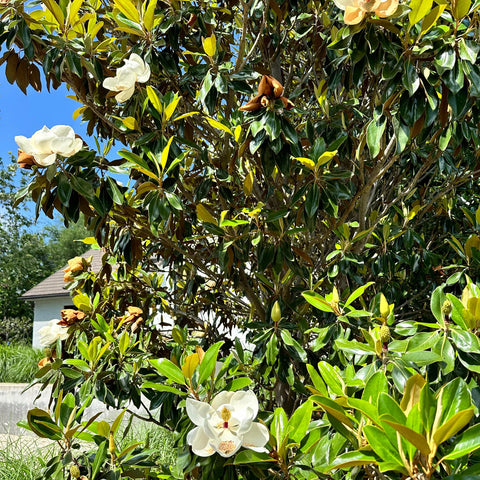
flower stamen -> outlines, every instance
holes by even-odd
[[[223,428],[229,428],[229,424],[228,421],[230,420],[231,416],[231,412],[225,407],[224,407],[221,412],[220,415],[223,421],[224,421],[223,426]]]

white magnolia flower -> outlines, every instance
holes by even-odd
[[[371,12],[375,13],[377,16],[385,18],[394,14],[398,7],[399,1],[397,0],[333,0],[337,7],[345,11],[344,18],[345,23],[349,25],[354,25],[360,23],[363,19],[366,13]]]
[[[196,427],[187,434],[187,441],[192,447],[193,452],[198,456],[207,457],[217,452],[224,457],[229,457],[235,454],[242,446],[258,452],[267,452],[265,445],[269,439],[269,430],[259,422],[253,422],[258,412],[258,401],[253,391],[224,392],[219,393],[210,404],[187,398],[186,403],[186,412]]]
[[[151,72],[149,67],[138,54],[132,53],[128,59],[124,60],[124,65],[117,69],[116,76],[107,78],[103,82],[103,86],[107,89],[112,91],[119,92],[115,97],[118,103],[124,102],[132,96],[134,92],[136,82],[144,83],[149,80]]]
[[[34,133],[30,139],[23,136],[16,136],[15,141],[20,148],[25,153],[33,156],[37,165],[44,167],[51,165],[56,161],[57,154],[67,157],[71,156],[78,152],[83,147],[83,142],[80,138],[76,138],[74,131],[70,126],[62,125],[57,125],[50,129],[45,126],[40,130]]]
[[[56,343],[57,339],[64,340],[68,337],[68,327],[58,325],[59,319],[53,319],[49,321],[47,326],[43,327],[39,330],[40,340],[39,342],[42,347],[49,347],[53,344]]]

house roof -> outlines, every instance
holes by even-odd
[[[64,296],[68,297],[71,293],[65,289],[64,274],[63,270],[68,266],[66,265],[23,294],[20,298],[27,300],[33,300],[37,298],[54,297]],[[91,270],[96,273],[98,273],[102,267],[102,261],[103,251],[98,249],[91,249],[81,256],[85,258],[92,257]]]

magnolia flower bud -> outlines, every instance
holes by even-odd
[[[272,321],[276,324],[280,321],[281,317],[281,309],[278,301],[276,301],[273,306],[272,308],[271,315]]]

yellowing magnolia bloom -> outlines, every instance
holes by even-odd
[[[56,319],[51,319],[53,320],[49,321],[47,326],[43,327],[39,330],[40,340],[39,342],[42,347],[49,347],[57,341],[57,339],[64,340],[68,337],[68,328],[63,326],[59,325],[60,320]]]
[[[235,454],[242,446],[258,452],[267,452],[265,445],[269,439],[269,432],[267,428],[258,422],[253,422],[258,412],[258,401],[253,391],[238,391],[236,392],[221,392],[214,398],[210,404],[189,398],[186,402],[186,408],[188,416],[196,426],[187,436],[187,441],[196,455],[204,457],[210,456],[215,453],[219,453],[223,457],[229,457]]]
[[[333,0],[337,7],[345,11],[344,20],[347,25],[354,25],[360,23],[363,19],[366,13],[371,12],[375,13],[378,17],[388,17],[394,14],[398,7],[399,1],[397,0]]]
[[[16,136],[15,140],[17,144],[24,153],[33,156],[35,162],[38,166],[45,167],[53,164],[56,160],[57,154],[66,157],[72,156],[82,148],[83,142],[81,138],[77,138],[73,130],[70,126],[62,125],[57,125],[50,129],[45,126],[40,130],[34,133],[30,139],[23,136]]]
[[[133,95],[136,82],[144,83],[149,80],[151,72],[149,67],[138,54],[132,53],[128,59],[124,60],[124,65],[116,70],[116,76],[107,78],[103,81],[104,88],[112,91],[119,92],[115,97],[117,102],[121,103],[126,101]]]

